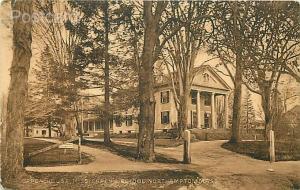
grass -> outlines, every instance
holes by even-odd
[[[27,166],[51,166],[64,165],[68,165],[77,164],[78,162],[78,151],[75,149],[70,149],[66,150],[66,153],[64,153],[64,149],[56,148],[50,150],[39,154],[29,158],[28,154],[35,151],[49,146],[53,144],[53,143],[48,142],[40,140],[34,139],[25,138],[24,141],[24,165]],[[86,164],[91,162],[92,160],[88,154],[82,153],[82,164]]]
[[[26,172],[22,179],[16,183],[12,183],[5,186],[13,189],[32,190],[48,189],[47,190],[59,189],[82,190],[80,189],[90,190],[105,189],[109,190],[118,189],[125,189],[129,190],[134,189],[165,189],[170,190],[177,189],[183,186],[189,186],[194,184],[203,185],[209,185],[209,183],[201,184],[201,176],[196,172],[185,170],[152,170],[154,171],[134,172],[116,172],[94,173],[73,173],[69,172],[61,173],[46,173]]]
[[[113,153],[114,154],[118,155],[130,160],[136,160],[137,156],[136,152],[137,150],[136,145],[119,144],[115,143],[112,142],[110,146],[105,146],[104,143],[100,142],[90,141],[83,141],[82,144],[90,147],[97,148],[103,150],[107,150]],[[156,153],[155,162],[164,163],[172,163],[174,164],[181,163],[181,161],[175,159],[162,154]]]
[[[232,144],[228,142],[223,144],[222,147],[231,151],[242,154],[247,155],[253,158],[261,160],[269,160],[269,142],[261,141],[244,141],[237,144]],[[278,161],[293,161],[300,160],[300,141],[295,140],[293,141],[279,141],[275,142],[275,160]]]

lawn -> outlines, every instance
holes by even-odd
[[[34,156],[30,158],[28,154],[37,150],[39,150],[48,146],[52,145],[53,143],[48,142],[41,140],[33,139],[29,138],[25,138],[24,141],[24,165],[27,166],[49,166],[64,165],[68,165],[77,164],[78,162],[78,153],[77,149],[67,149],[65,154],[64,149],[56,148],[50,150],[39,154]],[[91,162],[92,160],[88,154],[82,153],[82,164],[86,164]],[[74,148],[76,147],[74,144]]]
[[[23,178],[16,183],[5,186],[13,189],[32,190],[36,190],[45,189],[49,190],[56,189],[62,189],[79,190],[83,189],[87,190],[106,189],[125,189],[129,190],[134,189],[170,189],[168,190],[178,189],[183,186],[189,186],[198,185],[207,186],[211,185],[212,181],[205,181],[200,179],[202,179],[197,172],[186,170],[179,170],[175,171],[171,170],[154,170],[156,171],[132,172],[116,172],[94,173],[67,173],[69,172],[61,173],[46,173],[26,172]]]
[[[228,142],[223,144],[222,147],[231,151],[242,154],[247,155],[256,159],[263,160],[269,160],[269,142],[261,141],[244,141],[237,144],[232,144]],[[275,142],[275,153],[276,161],[289,161],[294,160],[292,161],[300,160],[300,142],[299,140],[295,140],[293,141],[279,141]]]

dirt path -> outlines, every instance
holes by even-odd
[[[225,141],[202,141],[200,142],[192,143],[192,164],[188,165],[180,164],[169,164],[147,163],[131,161],[119,156],[113,154],[108,151],[82,146],[82,151],[94,156],[94,160],[92,163],[85,165],[63,166],[53,167],[27,167],[26,169],[30,171],[45,172],[92,172],[115,171],[136,171],[159,170],[167,169],[174,170],[190,170],[195,171],[205,179],[214,180],[213,186],[199,186],[195,189],[247,189],[251,190],[256,189],[261,190],[268,189],[272,190],[281,189],[300,189],[300,161],[277,162],[270,165],[270,163],[266,161],[261,161],[223,149],[221,146]],[[182,160],[182,154],[183,146],[169,148],[157,147],[155,148],[156,152],[161,153],[178,160]],[[266,170],[270,168],[274,169],[274,173]]]
[[[230,189],[233,187],[239,187],[243,189],[273,189],[283,189],[287,187],[296,187],[293,183],[300,184],[300,161],[292,161],[276,162],[271,164],[267,161],[258,160],[223,149],[221,146],[225,141],[202,141],[200,142],[192,143],[191,151],[192,153],[192,164],[187,167],[190,169],[199,171],[203,177],[215,179],[220,184],[216,184],[219,189]],[[156,152],[162,153],[177,159],[182,159],[182,154],[183,146],[172,148],[156,148]],[[274,169],[274,173],[266,170],[270,168]]]

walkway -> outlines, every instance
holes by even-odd
[[[174,170],[178,169],[177,165],[171,164],[149,163],[145,163],[137,161],[132,161],[117,155],[113,154],[106,150],[102,150],[81,145],[81,151],[93,156],[93,162],[83,165],[58,166],[50,167],[26,167],[25,169],[29,171],[44,172],[93,172],[116,171],[141,171],[154,170],[161,169],[159,170],[170,169]],[[57,143],[58,141],[54,139],[46,139],[38,138],[38,140],[44,140],[50,142]]]
[[[207,176],[224,175],[259,174],[268,173],[267,169],[271,168],[275,170],[276,173],[296,175],[300,178],[300,161],[284,161],[276,162],[271,164],[267,161],[258,160],[244,155],[238,154],[222,148],[221,146],[225,141],[203,141],[197,142],[191,144],[192,159],[193,167],[201,171],[201,173]],[[182,152],[183,146],[172,148],[156,148],[156,152],[162,153],[167,155],[173,158],[180,159],[182,158]]]
[[[202,142],[191,143],[192,160],[192,164],[187,166],[187,169],[199,172],[201,176],[207,179],[212,179],[214,182],[213,187],[216,189],[267,189],[298,189],[300,184],[300,161],[288,161],[276,162],[271,164],[267,161],[258,160],[223,149],[221,146],[225,141],[202,141]],[[158,152],[177,159],[182,158],[182,152],[183,146],[172,148],[156,148],[156,152]],[[270,168],[274,169],[274,173],[266,170]]]
[[[258,160],[223,149],[221,146],[225,141],[202,141],[200,142],[192,143],[191,152],[192,150],[192,164],[188,165],[180,164],[169,164],[147,163],[131,161],[119,156],[113,154],[108,151],[82,146],[82,151],[94,156],[94,162],[84,165],[63,166],[51,167],[27,167],[25,170],[41,172],[97,172],[114,171],[118,172],[123,171],[135,171],[158,170],[168,169],[175,170],[179,170],[184,169],[196,171],[205,179],[211,179],[214,181],[213,186],[214,189],[270,189],[296,189],[300,183],[300,161],[296,161],[278,162],[271,164],[267,161]],[[157,147],[155,148],[156,152],[161,153],[176,159],[182,160],[182,154],[183,146],[169,148]],[[269,167],[275,170],[275,172],[268,172]],[[121,141],[126,143],[126,139],[117,139]],[[43,139],[45,140],[54,142],[52,139]],[[202,187],[198,187],[196,188],[206,189]]]

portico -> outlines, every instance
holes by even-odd
[[[231,89],[223,79],[209,66],[203,66],[198,68],[199,70],[198,74],[195,77],[193,82],[191,86],[190,99],[187,106],[188,108],[187,112],[188,118],[188,128],[211,129],[228,128],[228,97]],[[174,127],[178,122],[178,118],[179,114],[175,104],[174,97],[174,91],[168,82],[157,86],[155,94],[155,99],[156,103],[155,108],[155,129],[166,129]]]
[[[218,127],[217,118],[217,114],[218,114],[216,109],[217,105],[216,100],[217,97],[221,97],[223,101],[222,105],[222,110],[224,114],[224,122],[223,120],[224,126],[221,127],[224,128],[228,128],[228,96],[226,92],[220,93],[219,91],[218,93],[211,91],[210,92],[206,91],[197,90],[193,90],[196,95],[197,99],[196,104],[197,126],[197,128],[201,129],[202,128],[208,128],[217,129]],[[209,105],[205,105],[205,100],[203,104],[202,98],[205,98],[205,96],[201,96],[201,92],[203,94],[209,95],[210,100],[210,110],[209,110],[205,107],[209,106]],[[210,123],[209,127],[205,127],[205,117],[205,113],[209,113],[210,111]]]

